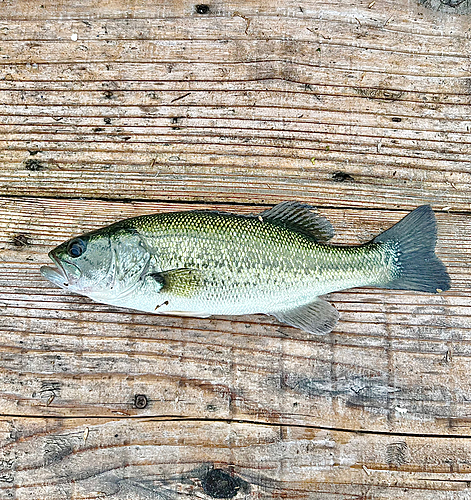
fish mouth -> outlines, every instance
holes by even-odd
[[[55,268],[47,266],[41,266],[40,271],[43,276],[54,284],[62,288],[67,288],[69,285],[69,279],[65,270],[61,262],[51,253],[49,253],[49,256],[56,266]]]

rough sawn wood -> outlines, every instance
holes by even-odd
[[[177,499],[443,500],[469,500],[470,466],[471,275],[469,128],[469,3],[432,0],[343,2],[234,1],[212,3],[124,1],[6,0],[0,10],[0,499]],[[411,292],[359,289],[332,294],[328,298],[339,310],[342,319],[331,335],[315,338],[263,316],[200,319],[149,315],[102,305],[53,287],[38,274],[50,248],[73,236],[129,216],[159,211],[216,208],[249,214],[290,198],[308,202],[332,221],[337,232],[334,243],[359,244],[377,235],[420,204],[430,203],[438,216],[438,252],[453,278],[450,292],[434,296]]]

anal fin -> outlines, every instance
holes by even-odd
[[[339,315],[338,311],[330,304],[324,300],[317,298],[316,300],[308,304],[296,308],[270,313],[281,322],[301,329],[309,333],[319,335],[324,335],[330,333],[338,321]]]

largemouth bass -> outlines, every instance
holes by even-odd
[[[214,315],[239,315],[261,313],[272,315],[281,322],[315,334],[328,334],[337,322],[339,314],[333,306],[319,297],[328,293],[354,287],[370,286],[436,293],[450,289],[450,279],[443,264],[435,255],[436,233],[435,215],[429,205],[419,207],[395,225],[366,244],[355,246],[334,246],[327,243],[335,234],[331,223],[311,211],[311,206],[297,202],[284,202],[257,215],[246,216],[214,211],[189,211],[146,215],[124,220],[64,242],[48,254],[58,267],[41,267],[42,275],[58,286],[106,304],[160,314],[173,314],[203,317]]]

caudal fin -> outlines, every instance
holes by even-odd
[[[450,278],[445,267],[435,254],[435,248],[437,237],[436,222],[434,213],[428,204],[417,208],[392,227],[374,239],[373,242],[387,244],[393,253],[397,268],[394,279],[388,283],[384,284],[381,288],[423,291],[431,293],[437,293],[448,290],[450,286]]]

